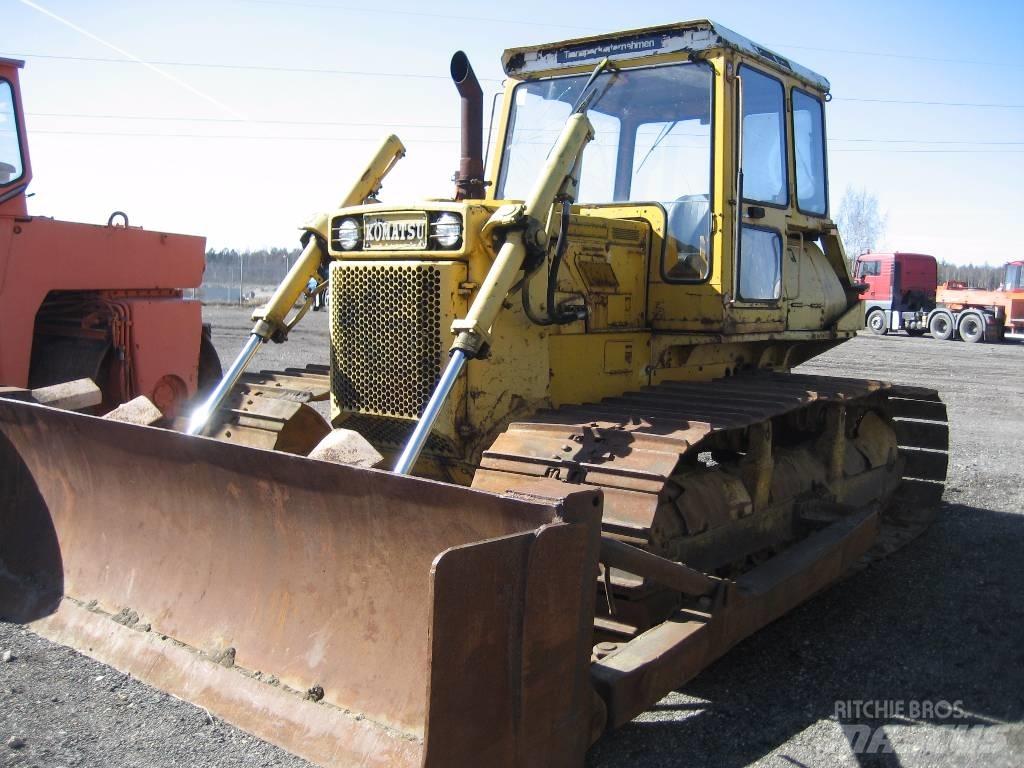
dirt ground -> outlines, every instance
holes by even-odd
[[[894,556],[872,565],[748,639],[697,678],[625,728],[602,739],[588,754],[588,766],[933,766],[1024,765],[1024,592],[1020,570],[1024,528],[1024,476],[1020,454],[1024,423],[1024,344],[976,345],[919,338],[863,335],[802,367],[803,372],[882,379],[937,388],[948,405],[952,437],[950,475],[940,517],[927,533]],[[224,723],[209,713],[156,691],[112,669],[38,637],[13,624],[0,622],[0,654],[9,650],[12,659],[0,662],[0,766],[302,766],[307,764]],[[254,365],[260,369],[327,361],[326,313],[311,315],[286,345],[264,347]],[[246,313],[234,307],[208,307],[205,314],[215,327],[214,341],[226,365],[251,327]]]

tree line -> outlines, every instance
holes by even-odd
[[[972,264],[962,265],[940,260],[938,264],[938,282],[942,283],[952,280],[960,281],[966,283],[969,287],[987,290],[997,289],[1004,280],[1005,266],[977,265]]]

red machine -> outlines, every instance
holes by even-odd
[[[101,388],[106,409],[139,395],[147,395],[167,416],[175,416],[186,399],[220,376],[220,365],[201,318],[200,302],[185,299],[183,289],[199,287],[205,266],[205,238],[145,231],[128,225],[127,215],[116,211],[104,227],[27,215],[26,190],[32,178],[18,77],[23,62],[0,58],[0,330],[0,384],[34,388],[80,378],[92,378]]]

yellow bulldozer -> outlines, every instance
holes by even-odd
[[[578,766],[603,731],[623,725],[751,634],[869,559],[909,541],[933,515],[945,480],[948,444],[945,408],[934,390],[793,373],[789,369],[855,336],[864,318],[838,231],[829,216],[824,111],[830,88],[825,78],[715,23],[699,20],[504,51],[505,86],[487,174],[484,168],[481,90],[463,53],[450,66],[462,103],[462,157],[452,199],[393,204],[378,200],[382,179],[406,151],[395,136],[386,140],[340,203],[305,226],[303,254],[267,305],[255,312],[253,334],[217,388],[179,425],[146,426],[0,399],[0,454],[3,464],[0,613],[192,702],[322,766]],[[324,291],[329,298],[330,368],[243,373],[264,342],[279,342]],[[331,425],[290,439],[287,453],[253,446],[257,404],[305,402],[330,397]]]

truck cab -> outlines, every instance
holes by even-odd
[[[928,327],[923,318],[936,306],[937,263],[932,255],[905,252],[881,253],[868,252],[857,257],[854,268],[854,278],[867,287],[862,296],[865,312],[865,323],[874,333],[882,335],[888,332],[902,329],[911,335],[922,335]]]

